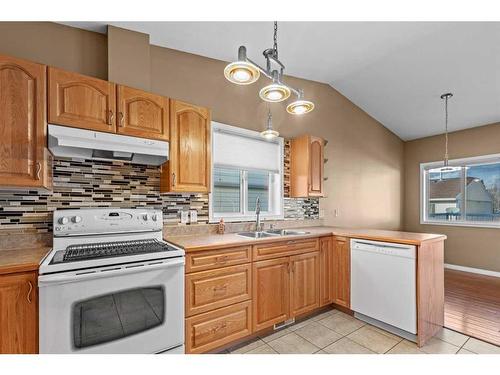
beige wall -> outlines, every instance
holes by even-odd
[[[103,79],[107,79],[107,39],[104,35],[53,23],[45,22],[0,22],[0,53],[26,59]]]
[[[325,176],[329,177],[325,184],[327,198],[321,200],[321,207],[324,211],[326,224],[343,226],[399,229],[402,223],[403,143],[400,139],[328,85],[290,77],[285,77],[288,83],[305,90],[305,96],[316,104],[316,108],[312,113],[302,116],[294,116],[287,113],[283,104],[271,104],[274,126],[285,138],[308,133],[327,139]],[[264,130],[268,105],[259,98],[258,91],[267,81],[263,78],[251,86],[240,86],[229,83],[223,76],[224,62],[182,52],[153,46],[150,51],[152,91],[164,95],[212,108],[214,121],[256,130]],[[340,216],[334,217],[333,212],[335,208],[339,209]]]
[[[420,211],[419,185],[420,163],[432,161],[443,160],[444,144],[444,136],[440,135],[411,141],[405,143],[405,182],[404,229],[409,231],[442,233],[447,235],[448,239],[445,243],[445,263],[496,271],[500,271],[500,229],[446,226],[420,225]],[[449,142],[450,159],[500,153],[500,123],[450,133]]]
[[[398,229],[402,227],[403,167],[403,142],[396,136],[328,85],[289,77],[288,82],[305,90],[306,96],[315,102],[316,110],[306,116],[292,116],[286,113],[283,104],[272,104],[275,127],[286,137],[307,133],[323,137],[329,141],[326,150],[326,156],[329,160],[325,167],[327,197],[320,202],[325,214],[326,223],[341,226]],[[258,98],[258,89],[267,82],[262,78],[257,84],[249,86],[239,86],[228,83],[223,76],[224,62],[168,49],[152,46],[150,50],[151,64],[143,69],[150,69],[151,91],[212,108],[213,120],[255,130],[263,129],[266,117],[266,104]],[[101,78],[107,78],[107,37],[99,34],[50,23],[0,23],[0,53],[13,55]],[[135,72],[133,67],[129,74],[144,74],[143,70]],[[333,209],[339,209],[339,216],[334,218]]]

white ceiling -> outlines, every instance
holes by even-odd
[[[280,22],[278,36],[279,55],[286,68],[286,74],[317,81],[328,83],[404,140],[408,140],[443,133],[444,129],[443,105],[439,95],[450,90],[455,95],[450,102],[450,130],[458,130],[500,121],[500,22],[284,22]],[[236,59],[238,45],[246,45],[249,57],[257,62],[263,62],[261,51],[272,46],[273,22],[66,22],[65,24],[105,33],[108,24],[149,34],[152,44],[228,61]]]

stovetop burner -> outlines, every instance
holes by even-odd
[[[101,258],[124,256],[140,254],[153,253],[175,250],[166,244],[155,239],[146,239],[144,240],[120,241],[115,242],[97,243],[74,245],[68,246],[63,257],[58,261],[65,262],[82,261]]]

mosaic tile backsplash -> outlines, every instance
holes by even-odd
[[[64,159],[54,159],[53,170],[53,192],[21,191],[0,191],[0,231],[16,231],[42,233],[52,231],[52,212],[56,209],[98,207],[148,207],[162,209],[165,225],[180,223],[180,210],[197,210],[199,223],[208,223],[208,194],[159,194],[160,167],[146,166],[117,161],[107,161]],[[285,219],[317,219],[319,215],[319,199],[297,199],[285,198]]]

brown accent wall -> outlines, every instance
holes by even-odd
[[[443,233],[449,237],[445,243],[445,263],[496,271],[500,271],[500,229],[491,228],[462,227],[438,225],[420,225],[420,192],[419,188],[420,168],[420,163],[443,160],[444,146],[444,134],[411,141],[405,143],[405,182],[404,229],[408,231]],[[500,153],[500,122],[480,127],[449,133],[449,143],[450,159]]]
[[[283,136],[288,137],[308,133],[325,138],[329,142],[325,150],[328,161],[325,166],[325,175],[328,179],[324,186],[328,197],[320,200],[320,205],[325,214],[325,223],[340,226],[397,229],[402,228],[403,154],[403,141],[331,87],[325,84],[286,76],[286,81],[296,87],[304,89],[306,97],[316,103],[316,108],[312,113],[302,116],[289,115],[285,110],[285,104],[271,104],[274,126]],[[226,62],[161,47],[152,46],[150,51],[151,57],[151,88],[153,92],[212,108],[212,117],[214,121],[255,130],[264,130],[268,105],[258,97],[258,90],[270,81],[263,78],[251,86],[240,86],[229,83],[222,75]],[[338,209],[339,217],[334,217],[334,209]]]
[[[325,150],[328,161],[325,168],[327,198],[321,200],[321,207],[325,214],[325,222],[330,225],[392,229],[402,229],[403,177],[403,141],[327,84],[287,77],[287,82],[305,90],[306,97],[314,101],[316,105],[315,111],[305,116],[294,116],[287,114],[283,104],[273,104],[274,126],[286,137],[308,133],[326,138],[329,142]],[[250,86],[239,86],[231,84],[223,77],[223,70],[226,62],[155,46],[150,47],[151,91],[160,94],[213,108],[213,120],[250,129],[259,130],[265,127],[267,104],[258,98],[258,90],[268,82],[263,78],[257,83]],[[107,78],[107,36],[51,23],[23,23],[0,23],[0,53],[7,54],[51,65],[101,78]],[[129,71],[130,75],[143,74],[138,67]],[[334,214],[335,208],[339,214],[337,218]],[[256,57],[261,51],[254,51]]]
[[[80,73],[107,80],[107,39],[105,35],[48,22],[0,22],[0,54],[10,55]]]

